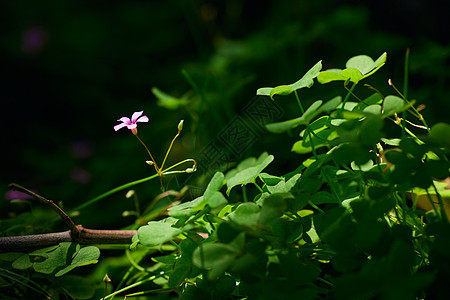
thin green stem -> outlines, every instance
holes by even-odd
[[[164,167],[164,165],[168,156],[170,152],[174,142],[178,137],[179,136],[181,131],[179,129],[177,133],[175,136],[171,142],[171,143],[167,151],[163,161],[160,169],[162,170]]]
[[[355,88],[357,84],[358,83],[353,83],[350,89],[349,89],[347,94],[343,101],[342,106],[341,112],[344,108],[346,103],[349,99],[351,95],[352,95]]]
[[[126,249],[125,252],[128,259],[131,265],[138,270],[144,272],[145,270],[144,268],[140,266],[135,262],[131,256],[129,249]]]
[[[169,174],[178,173],[185,173],[186,171],[178,171],[166,172],[184,163],[189,162],[193,162],[194,164],[192,168],[195,171],[197,167],[196,161],[193,159],[186,159],[173,165],[164,170],[161,171],[161,173],[165,175]]]
[[[242,187],[243,196],[243,200],[244,202],[248,202],[247,196],[246,187],[244,184]]]
[[[137,218],[140,218],[141,214],[139,201],[137,195],[135,191],[133,195],[135,201],[135,205]]]
[[[255,182],[253,182],[253,183],[258,190],[262,193],[264,193],[263,189]]]
[[[405,54],[405,60],[404,73],[403,92],[404,98],[407,99],[408,95],[408,81],[409,73],[409,56],[410,50],[408,47]]]
[[[449,220],[445,210],[444,204],[441,196],[437,189],[437,188],[434,182],[432,184],[433,187],[439,202],[441,213],[441,217],[444,222],[449,223]]]
[[[434,204],[433,199],[432,199],[430,194],[428,190],[429,189],[426,189],[428,200],[429,198],[430,203],[433,208],[433,209],[437,214],[437,210],[435,205]]]
[[[407,99],[408,95],[408,75],[409,55],[409,47],[406,51],[405,58],[404,74],[403,91],[403,96],[405,100]],[[406,134],[404,129],[406,128],[406,124],[405,123],[407,111],[406,110],[402,112],[402,130],[401,135],[402,139],[404,138]]]
[[[145,148],[148,153],[150,157],[153,162],[156,172],[159,173],[160,171],[160,170],[157,164],[155,159],[153,157],[151,153],[145,143],[141,140],[137,134],[135,134],[136,137],[141,143]]]
[[[71,212],[79,210],[91,205],[108,196],[125,189],[138,184],[146,182],[159,176],[159,174],[154,174],[154,175],[138,180],[127,183],[115,188],[108,191],[86,202],[71,210]]]
[[[303,116],[304,112],[305,112],[300,100],[298,94],[296,90],[294,90],[294,94],[296,98],[298,104],[302,114]]]
[[[311,201],[308,201],[308,204],[312,207],[318,211],[323,214],[325,212],[321,209]]]
[[[112,298],[114,296],[120,293],[147,282],[152,281],[158,277],[156,276],[155,275],[148,278],[134,283],[125,287],[110,294],[103,298],[104,299]]]

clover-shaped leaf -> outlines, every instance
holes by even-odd
[[[172,218],[168,218],[161,221],[152,221],[148,223],[148,225],[143,226],[139,228],[137,233],[140,243],[145,246],[156,246],[162,244],[171,240],[183,231],[182,229],[171,226],[175,223]]]
[[[293,128],[297,127],[301,125],[307,125],[318,115],[323,112],[328,112],[333,110],[341,104],[342,98],[338,96],[328,101],[322,105],[323,101],[319,100],[315,101],[305,112],[302,116],[297,118],[281,122],[267,124],[266,126],[267,130],[273,133],[281,133]]]
[[[368,56],[364,55],[359,55],[351,58],[347,61],[346,65],[346,69],[330,69],[322,72],[317,76],[317,80],[322,84],[334,81],[350,81],[354,83],[358,83],[361,80],[373,74],[374,73],[385,64],[387,55],[385,51],[376,61],[372,61],[374,60]]]
[[[267,87],[258,89],[256,95],[269,96],[273,99],[274,95],[288,95],[295,91],[306,87],[310,88],[314,83],[313,79],[317,77],[322,67],[321,61],[317,62],[303,77],[294,83],[287,85],[282,85],[275,87]]]
[[[265,168],[274,160],[274,156],[268,154],[265,152],[260,155],[258,159],[253,158],[250,160],[245,160],[239,164],[237,168],[228,172],[226,178],[227,176],[227,194],[229,194],[232,188],[238,185],[245,185],[254,181],[256,178],[262,171]],[[245,164],[245,168],[243,167]]]

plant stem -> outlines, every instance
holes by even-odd
[[[155,178],[159,176],[159,174],[154,174],[154,175],[138,180],[127,183],[115,188],[108,191],[84,203],[75,208],[70,211],[71,212],[77,211],[91,205],[104,198],[110,195],[122,190],[130,187],[150,180]]]
[[[341,113],[344,108],[346,103],[350,97],[350,95],[354,94],[353,93],[353,89],[354,90],[357,84],[358,83],[353,83],[351,88],[349,89],[347,94],[343,101],[342,106]]]
[[[164,170],[161,171],[161,174],[167,174],[180,173],[184,173],[187,171],[173,171],[169,173],[166,171],[168,171],[179,165],[180,165],[186,162],[192,162],[194,163],[193,170],[196,170],[197,165],[195,160],[193,159],[186,159],[173,165]]]
[[[140,285],[146,282],[151,281],[157,278],[156,277],[155,275],[146,279],[136,282],[133,284],[127,286],[110,294],[103,298],[106,299],[110,298],[124,291],[128,290],[132,288]]]
[[[255,182],[253,182],[253,183],[258,190],[262,193],[264,192],[262,188]]]
[[[248,202],[246,190],[246,186],[244,185],[242,186],[243,196],[243,200],[244,202]]]
[[[153,162],[155,169],[158,174],[160,173],[160,169],[159,169],[155,159],[153,157],[151,153],[145,143],[141,140],[137,134],[135,134],[136,137],[141,143],[145,148],[148,153],[150,157]]]
[[[433,181],[432,185],[436,194],[436,195],[438,199],[441,212],[441,217],[444,222],[449,223],[448,217],[446,213],[443,201],[441,196],[438,191],[434,182]]]
[[[305,111],[304,110],[300,100],[298,94],[296,90],[294,90],[294,93],[298,104],[302,114],[303,115]]]
[[[164,165],[168,156],[170,152],[174,142],[177,138],[179,135],[181,131],[179,129],[177,133],[175,136],[171,142],[171,143],[167,151],[161,166],[161,170],[163,170]]]
[[[46,198],[31,191],[20,185],[15,183],[11,183],[10,185],[9,183],[9,188],[21,191],[31,196],[40,201],[44,204],[49,206],[58,214],[69,229],[71,233],[76,234],[80,233],[79,232],[76,226],[73,221],[68,214],[67,214],[58,206],[51,200],[47,199]]]

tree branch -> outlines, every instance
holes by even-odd
[[[62,232],[21,236],[0,237],[0,251],[6,251],[27,250],[37,248],[41,248],[56,245],[62,242],[75,242],[81,244],[131,244],[132,238],[137,232],[136,230],[100,230],[83,228],[80,224],[76,226],[79,233],[77,235],[73,235],[70,230]]]
[[[51,200],[47,199],[44,197],[35,193],[20,185],[15,183],[12,183],[7,186],[11,189],[13,189],[18,190],[27,194],[33,197],[41,202],[45,205],[49,206],[60,216],[63,221],[67,226],[72,234],[73,235],[78,235],[79,233],[77,226],[76,226],[71,218],[58,206]]]
[[[42,203],[51,207],[62,219],[69,229],[68,231],[52,233],[21,236],[0,237],[0,251],[6,251],[25,250],[46,247],[56,245],[62,242],[75,242],[81,244],[132,244],[132,237],[138,232],[135,230],[103,230],[89,229],[85,228],[81,225],[75,225],[72,219],[58,206],[52,201],[31,191],[20,185],[13,183],[9,184],[9,188],[21,191],[33,197]]]

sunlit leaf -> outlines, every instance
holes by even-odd
[[[256,178],[262,171],[265,168],[272,162],[274,158],[272,155],[268,155],[267,153],[263,153],[252,165],[248,167],[237,172],[233,172],[231,177],[227,173],[227,194],[229,194],[232,188],[238,185],[245,185],[254,181]]]
[[[273,100],[274,95],[288,95],[295,91],[305,87],[310,88],[314,83],[313,79],[317,77],[322,67],[321,61],[320,61],[314,65],[301,79],[292,84],[288,85],[281,85],[273,88],[267,87],[258,89],[256,95],[270,96]]]
[[[157,104],[168,109],[175,110],[179,108],[180,106],[184,106],[188,104],[190,102],[186,99],[182,98],[177,98],[165,93],[156,87],[153,87],[151,90],[153,94],[157,97],[158,101]]]
[[[147,225],[143,226],[138,229],[138,237],[142,245],[147,246],[154,246],[162,244],[171,240],[183,231],[179,228],[172,227],[173,223],[171,222],[152,221]]]

